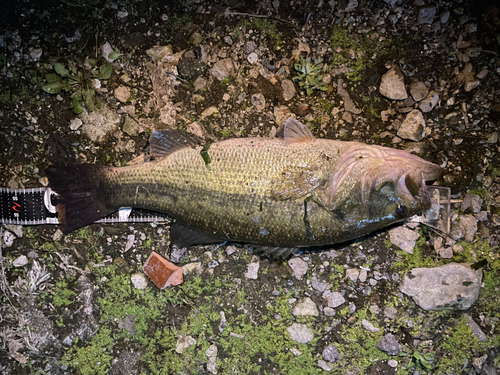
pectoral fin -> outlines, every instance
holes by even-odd
[[[293,200],[305,197],[311,194],[318,186],[322,185],[323,181],[319,172],[305,167],[291,167],[282,171],[277,177],[272,180],[271,185],[270,197],[275,200]]]
[[[195,229],[185,226],[177,222],[172,224],[170,234],[171,244],[176,246],[180,248],[191,246],[193,245],[217,243],[226,241],[228,239],[219,238],[215,236],[211,236],[200,232]]]

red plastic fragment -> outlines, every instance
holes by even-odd
[[[145,273],[158,288],[163,289],[168,286],[175,286],[183,283],[183,269],[168,261],[164,257],[153,251],[144,265],[143,269]]]

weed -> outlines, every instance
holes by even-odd
[[[305,90],[308,96],[312,94],[315,90],[326,91],[328,90],[328,86],[322,82],[323,78],[322,72],[323,66],[322,59],[314,59],[308,58],[304,59],[301,55],[300,62],[294,65],[294,69],[298,71],[298,75],[292,79],[295,82],[299,82],[299,86]]]

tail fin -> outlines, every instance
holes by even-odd
[[[107,168],[99,166],[87,164],[88,165],[68,166],[59,166],[50,168],[45,171],[49,181],[49,186],[54,192],[58,194],[56,207],[58,214],[58,220],[63,226],[63,232],[67,234],[75,230],[92,223],[108,215],[116,210],[116,208],[110,207],[100,198],[99,189]]]

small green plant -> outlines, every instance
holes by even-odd
[[[414,351],[413,355],[410,362],[407,368],[411,368],[416,367],[416,368],[428,371],[432,369],[434,361],[435,361],[435,353],[431,352],[423,354],[418,352],[419,351]]]
[[[100,103],[95,93],[102,93],[95,85],[95,80],[104,80],[109,79],[113,70],[112,65],[104,64],[98,67],[97,60],[92,59],[85,62],[85,64],[77,64],[72,61],[68,61],[68,69],[61,63],[56,63],[54,66],[55,73],[50,73],[46,75],[47,84],[42,87],[43,91],[52,94],[57,94],[63,90],[67,92],[72,92],[72,102],[70,106],[76,114],[82,113],[84,106],[90,113],[95,107],[100,108]]]
[[[299,82],[299,86],[305,90],[308,96],[312,94],[314,90],[327,91],[328,86],[322,82],[323,77],[322,72],[323,66],[322,59],[314,59],[309,58],[309,57],[305,59],[301,56],[300,62],[294,65],[295,70],[298,71],[298,75],[292,79],[295,82]]]

